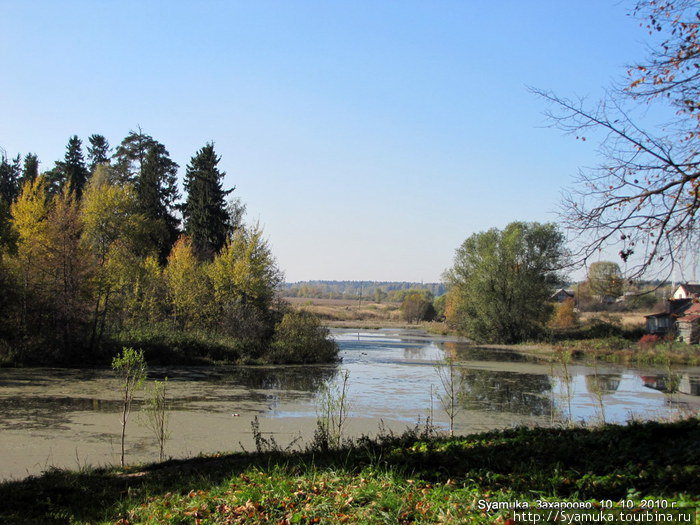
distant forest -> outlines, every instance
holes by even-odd
[[[297,297],[343,299],[371,299],[380,302],[384,300],[389,301],[402,301],[407,290],[427,290],[436,298],[446,293],[446,287],[444,283],[423,283],[392,281],[339,281],[314,280],[310,281],[302,281],[291,283],[283,283],[280,287],[284,297]]]

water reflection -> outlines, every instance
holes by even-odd
[[[586,374],[585,379],[586,387],[588,392],[595,395],[610,395],[617,391],[621,381],[621,374]]]
[[[462,372],[464,384],[460,397],[466,407],[473,409],[512,413],[530,416],[543,416],[551,414],[553,409],[552,400],[547,394],[552,388],[548,376],[544,374],[521,373],[500,371],[467,369]]]
[[[454,359],[460,361],[484,361],[507,362],[538,362],[537,358],[511,350],[500,348],[493,348],[476,346],[462,342],[450,341],[445,341],[440,344],[444,351]]]

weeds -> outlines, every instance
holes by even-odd
[[[164,453],[165,443],[170,436],[168,428],[169,419],[167,395],[167,390],[168,380],[166,376],[165,381],[155,381],[152,386],[144,408],[144,416],[143,418],[145,426],[150,429],[156,439],[159,447],[159,454],[160,462],[164,460]]]
[[[570,426],[572,423],[572,408],[571,404],[572,400],[572,378],[569,371],[569,364],[572,357],[572,353],[563,349],[559,349],[556,354],[556,359],[561,367],[562,377],[566,392],[565,396],[567,404],[567,421]]]
[[[251,429],[257,453],[287,453],[293,450],[294,448],[302,439],[300,435],[296,437],[284,448],[280,446],[272,434],[270,437],[266,438],[260,429],[260,425],[258,417],[256,415],[251,422]]]
[[[332,448],[340,448],[342,443],[343,431],[349,412],[349,400],[348,396],[349,380],[349,370],[342,371],[340,386],[326,386],[322,388],[319,397],[319,404],[317,410],[317,427],[314,436],[312,446],[324,450]]]

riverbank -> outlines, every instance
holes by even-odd
[[[413,432],[400,437],[385,435],[373,440],[361,439],[338,450],[312,448],[296,453],[270,452],[224,454],[120,469],[51,470],[41,476],[0,484],[1,517],[9,523],[193,523],[200,519],[205,523],[499,523],[511,516],[512,510],[485,510],[486,502],[511,501],[583,501],[659,499],[682,506],[695,506],[700,500],[700,421],[693,419],[672,423],[632,423],[626,426],[561,429],[515,429],[453,438],[420,436]]]
[[[19,342],[13,345],[0,344],[0,367],[27,366],[56,366],[61,367],[110,366],[113,358],[125,348],[133,348],[143,350],[148,365],[171,366],[185,366],[293,364],[335,363],[338,358],[338,347],[329,336],[329,332],[312,313],[291,310],[284,313],[277,322],[267,327],[260,325],[253,335],[233,335],[205,329],[182,329],[163,323],[118,330],[104,336],[104,340],[93,348],[84,341],[75,345],[70,351],[58,352],[42,347],[36,343]]]
[[[645,333],[642,327],[643,313],[631,313],[611,314],[603,321],[592,313],[582,315],[582,324],[576,328],[565,330],[552,330],[543,335],[543,340],[525,342],[517,344],[488,344],[474,343],[475,347],[511,351],[533,356],[546,361],[559,361],[569,358],[609,362],[662,365],[700,365],[700,346],[675,342],[661,341],[654,343],[639,342]],[[292,304],[295,309],[311,311],[321,319],[322,324],[328,328],[367,330],[398,330],[402,329],[423,330],[429,334],[467,341],[464,336],[443,322],[431,322],[409,323],[401,320],[399,304],[366,303],[361,307],[354,301],[296,298]]]

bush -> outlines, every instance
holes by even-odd
[[[576,312],[573,298],[569,298],[564,301],[556,305],[553,313],[548,325],[552,328],[567,329],[576,327],[579,323],[578,315]]]
[[[151,327],[134,328],[114,334],[105,344],[107,352],[114,352],[117,346],[132,346],[144,349],[146,360],[151,364],[184,364],[201,365],[210,364],[214,361],[219,362],[235,362],[245,358],[255,358],[260,351],[253,342],[209,333],[203,331],[185,330],[179,330],[162,325],[155,325]]]
[[[337,360],[338,348],[335,342],[329,338],[329,330],[321,326],[318,318],[311,313],[303,311],[293,311],[286,313],[276,327],[274,340],[268,358],[271,363],[308,363],[331,362]]]
[[[410,323],[422,321],[430,321],[434,319],[436,313],[431,299],[422,294],[416,292],[406,295],[401,305],[401,310],[404,320]]]
[[[658,335],[652,334],[646,334],[642,336],[638,343],[640,348],[647,349],[655,346],[659,342],[664,339]]]

